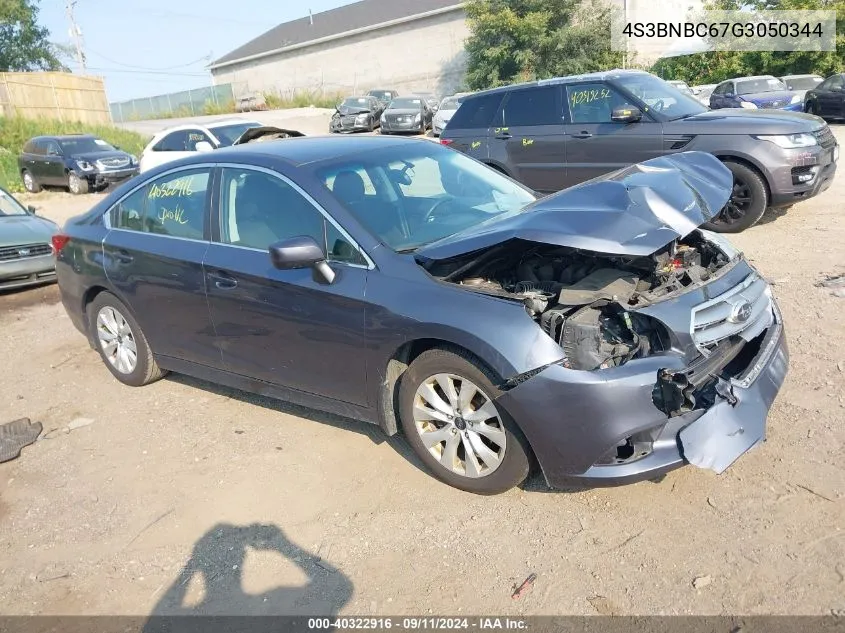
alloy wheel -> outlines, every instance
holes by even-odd
[[[70,191],[75,194],[78,194],[80,190],[80,183],[79,179],[74,173],[69,176],[68,184]]]
[[[746,215],[753,201],[752,193],[747,183],[735,177],[731,197],[717,220],[721,223],[730,225],[742,220]]]
[[[425,448],[445,468],[453,473],[470,478],[484,477],[495,471],[501,464],[505,456],[506,444],[505,428],[494,403],[486,393],[470,380],[454,374],[441,373],[428,377],[416,390],[413,409],[415,427]]]
[[[134,335],[125,317],[113,307],[105,306],[97,313],[96,329],[98,339],[107,360],[117,371],[123,374],[131,374],[137,366],[137,347]]]
[[[27,191],[33,191],[34,187],[34,181],[30,173],[28,171],[24,173],[23,179],[25,187]]]

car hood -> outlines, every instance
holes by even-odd
[[[58,226],[49,220],[34,215],[13,215],[9,216],[0,216],[0,247],[40,243],[50,243],[52,235],[57,232]]]
[[[356,107],[348,106],[337,106],[336,109],[336,114],[344,115],[361,114],[369,113],[372,111],[368,108],[355,106]]]
[[[389,109],[385,110],[385,114],[394,115],[413,115],[420,114],[421,110],[418,108],[397,108],[395,109]]]
[[[701,152],[683,152],[630,166],[536,201],[521,211],[494,218],[486,222],[418,249],[415,255],[426,260],[446,259],[516,239],[582,249],[605,254],[647,256],[676,239],[684,237],[718,214],[730,198],[733,182],[732,173],[712,154]]]
[[[77,160],[84,160],[90,162],[94,162],[102,159],[117,158],[128,159],[130,155],[125,152],[118,150],[102,150],[104,151],[84,152],[70,154],[68,157]]]
[[[767,105],[776,102],[784,102],[784,105],[788,105],[795,94],[795,91],[784,90],[782,91],[774,91],[758,93],[751,93],[739,95],[741,99],[752,102],[759,105]]]
[[[261,142],[283,138],[302,137],[306,135],[298,131],[270,126],[262,126],[249,129],[242,134],[232,145],[238,145],[257,142]]]
[[[701,113],[686,118],[664,123],[664,133],[673,134],[706,134],[710,135],[727,134],[759,134],[763,135],[786,134],[815,131],[824,127],[825,123],[818,117],[804,113],[775,110],[718,109]]]

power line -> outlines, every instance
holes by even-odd
[[[159,71],[153,70],[147,71],[116,68],[94,67],[89,67],[88,70],[104,72],[132,74],[147,75],[183,76],[188,77],[207,77],[211,76],[207,73],[195,72],[197,73],[183,72]]]
[[[213,55],[210,53],[188,63],[165,67],[157,67],[139,66],[128,64],[114,60],[100,53],[89,48],[90,52],[106,61],[117,65],[123,67],[132,69],[154,71],[166,71],[189,67],[200,62],[209,62]]]
[[[70,24],[70,34],[74,42],[76,53],[76,59],[83,75],[86,71],[86,62],[83,47],[82,33],[80,28],[76,23],[74,15],[74,10],[77,0],[66,0],[66,14]]]

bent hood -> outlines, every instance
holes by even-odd
[[[296,130],[285,129],[272,126],[262,126],[247,129],[232,145],[240,145],[255,142],[259,142],[284,138],[301,137],[306,135]]]
[[[731,172],[713,155],[702,152],[684,152],[646,161],[600,177],[534,202],[518,213],[501,216],[418,249],[417,256],[428,259],[446,259],[515,239],[582,249],[605,254],[647,256],[676,239],[684,237],[718,214],[730,198],[734,181]]]
[[[794,91],[783,90],[781,91],[771,91],[759,93],[751,93],[739,95],[743,100],[752,102],[759,106],[774,108],[783,107],[790,104],[791,100],[795,95]]]

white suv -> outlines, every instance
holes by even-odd
[[[202,125],[188,124],[169,128],[157,133],[143,151],[140,160],[140,171],[144,172],[165,163],[189,156],[198,151],[210,151],[217,148],[231,146],[246,130],[257,127],[262,127],[262,123],[239,119],[228,119]]]

